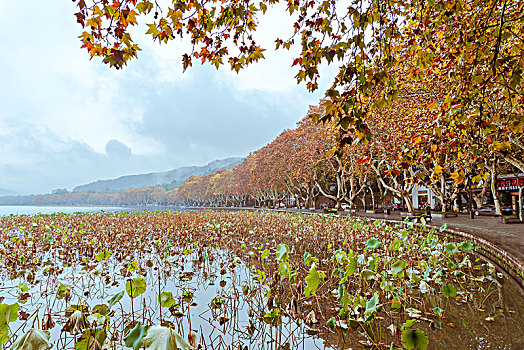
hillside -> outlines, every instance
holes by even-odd
[[[170,189],[182,184],[185,180],[191,176],[199,176],[206,175],[221,169],[230,169],[239,164],[244,159],[239,157],[233,157],[225,159],[213,161],[203,166],[195,166],[183,167],[164,172],[122,176],[116,179],[104,180],[100,180],[87,184],[75,187],[73,192],[120,192],[129,189],[157,186],[163,186]]]

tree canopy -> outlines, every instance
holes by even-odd
[[[410,191],[414,186],[424,183],[435,191],[443,203],[451,203],[465,183],[474,183],[485,188],[490,178],[493,193],[498,172],[503,165],[524,172],[524,3],[520,0],[354,0],[350,1],[270,0],[175,0],[155,1],[79,0],[76,16],[83,29],[80,39],[90,54],[119,69],[138,56],[139,48],[130,36],[130,28],[143,20],[148,24],[147,34],[155,41],[166,43],[178,38],[186,38],[193,46],[181,59],[185,70],[197,60],[219,68],[225,65],[237,71],[264,58],[265,49],[254,40],[260,18],[272,7],[282,3],[291,19],[293,34],[287,38],[274,37],[276,50],[297,48],[298,55],[289,63],[297,69],[296,80],[312,92],[318,88],[319,66],[325,63],[338,65],[338,72],[320,104],[310,109],[308,116],[325,125],[321,128],[303,120],[296,130],[286,131],[270,144],[249,156],[236,171],[204,179],[194,178],[182,187],[180,194],[193,193],[184,198],[214,198],[226,188],[228,195],[240,198],[248,192],[262,201],[269,197],[276,201],[285,191],[309,198],[319,193],[339,203],[343,198],[351,202],[372,182],[381,190],[393,192],[409,204]],[[445,190],[448,179],[454,179],[454,191]]]
[[[341,145],[350,142],[352,138],[369,139],[371,134],[364,120],[366,115],[396,101],[406,82],[415,81],[435,83],[448,88],[445,94],[428,102],[426,112],[437,118],[453,116],[461,124],[481,123],[486,120],[512,124],[522,120],[524,52],[524,3],[519,0],[416,0],[372,0],[334,1],[287,0],[283,3],[293,23],[291,38],[274,38],[276,49],[299,48],[299,53],[290,64],[297,67],[296,79],[310,91],[318,89],[319,65],[323,63],[338,64],[339,71],[326,94],[324,115],[318,115],[316,119],[335,120],[343,134],[339,139]],[[254,36],[262,16],[280,0],[167,0],[163,1],[135,0],[78,0],[76,18],[83,28],[81,36],[82,44],[92,57],[99,57],[106,63],[118,69],[137,56],[140,49],[131,36],[130,28],[143,20],[148,24],[147,34],[155,41],[166,43],[178,38],[187,38],[192,44],[191,52],[186,52],[181,59],[185,70],[196,60],[218,67],[225,65],[237,71],[263,58],[265,49],[257,43]],[[503,112],[492,104],[504,107]],[[506,134],[515,133],[509,128]]]

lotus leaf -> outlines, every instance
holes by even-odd
[[[474,248],[473,244],[469,241],[464,241],[459,244],[459,246],[460,250],[465,253],[472,251]]]
[[[266,249],[262,252],[261,256],[261,260],[263,260],[263,261],[267,259],[267,258],[270,254],[270,251],[267,249]]]
[[[127,281],[126,286],[126,291],[128,295],[132,298],[134,298],[142,294],[146,291],[146,283],[144,279],[145,278],[140,277],[138,278],[134,278]]]
[[[88,323],[84,315],[80,310],[76,310],[69,318],[66,322],[63,328],[64,331],[68,332],[73,335],[77,334],[82,333],[83,330],[87,328],[88,324]]]
[[[108,302],[108,307],[111,308],[119,301],[121,300],[124,294],[124,291],[121,291],[113,296]]]
[[[367,280],[369,280],[373,278],[375,274],[374,272],[368,269],[366,269],[362,271],[361,275],[362,279]]]
[[[394,298],[393,298],[391,306],[392,309],[396,309],[401,307],[401,305],[400,300],[396,297]]]
[[[391,250],[396,251],[401,248],[402,240],[400,238],[396,237],[394,241],[391,243],[390,248]]]
[[[323,272],[320,273],[316,271],[316,266],[314,263],[313,265],[309,271],[309,275],[305,278],[307,285],[304,292],[305,296],[308,297],[311,295],[315,295],[317,289],[319,285],[321,280],[325,277],[325,273]]]
[[[378,248],[381,244],[381,243],[378,239],[374,238],[370,238],[366,243],[365,245],[366,249],[371,250]]]
[[[99,262],[105,260],[109,259],[112,255],[113,254],[112,251],[105,250],[100,252],[95,255],[95,260]]]
[[[457,292],[456,288],[452,285],[444,285],[442,288],[442,292],[445,297],[449,297],[450,296],[455,297],[457,294]]]
[[[279,264],[279,266],[278,271],[281,275],[285,277],[289,277],[291,275],[290,270],[290,266],[288,262],[284,262],[284,261]]]
[[[396,276],[397,276],[406,268],[407,264],[407,263],[401,260],[397,260],[391,267],[391,273]]]
[[[127,347],[130,347],[136,350],[142,347],[143,345],[143,339],[146,335],[148,333],[149,327],[148,325],[142,325],[141,323],[137,323],[133,329],[125,336],[124,340]]]
[[[99,305],[94,306],[92,310],[93,313],[97,313],[103,315],[107,315],[109,312],[109,308],[107,305],[103,304],[99,304]]]
[[[405,349],[417,349],[424,350],[428,348],[429,341],[427,336],[424,331],[418,329],[414,330],[409,328],[407,328],[402,331],[401,338],[402,344]]]
[[[289,257],[289,252],[290,250],[287,244],[279,244],[277,247],[276,252],[276,256],[278,261],[282,262],[283,261],[287,261]]]
[[[420,291],[425,294],[429,292],[431,288],[424,280],[421,280],[419,286]]]
[[[354,256],[349,257],[349,261],[345,268],[346,272],[345,273],[345,279],[346,279],[350,276],[356,271],[357,267],[357,262]]]
[[[318,261],[318,259],[317,258],[312,256],[309,252],[305,252],[304,255],[304,262],[306,266],[308,266],[312,263]]]
[[[18,318],[18,313],[20,309],[20,308],[19,304],[15,303],[13,304],[0,304],[0,332],[3,332],[8,329],[8,324],[17,320]]]
[[[147,335],[143,338],[143,342],[146,349],[155,350],[192,350],[192,348],[183,337],[182,337],[176,332],[170,328],[165,327],[161,326],[153,326],[147,331]]]
[[[105,329],[98,329],[94,330],[86,330],[82,335],[80,341],[76,343],[75,350],[102,350],[102,345],[105,341],[107,337],[107,333]]]
[[[98,313],[95,313],[90,315],[85,319],[91,324],[96,325],[101,325],[105,322],[106,318],[105,316]]]
[[[50,333],[47,331],[37,330],[39,329],[31,329],[21,337],[11,346],[10,350],[39,350],[51,348],[51,344],[49,343]]]
[[[365,314],[367,315],[371,315],[381,309],[381,305],[379,303],[378,305],[379,299],[379,297],[377,292],[375,292],[372,298],[366,303],[366,307]]]
[[[444,250],[445,252],[452,255],[458,252],[458,249],[456,243],[450,242],[445,245]]]
[[[175,301],[172,293],[170,292],[162,292],[158,297],[160,305],[163,307],[169,308],[173,306],[175,303]]]
[[[443,313],[443,309],[442,309],[438,307],[434,307],[432,310],[437,316],[442,317]]]

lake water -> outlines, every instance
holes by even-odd
[[[24,214],[29,215],[41,213],[41,214],[64,213],[87,212],[96,212],[103,211],[110,212],[124,210],[127,208],[115,207],[79,206],[0,206],[0,216],[15,214],[20,215]]]

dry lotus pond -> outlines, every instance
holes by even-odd
[[[491,264],[479,258],[471,242],[455,242],[438,231],[406,222],[391,226],[382,222],[324,216],[258,212],[161,212],[16,216],[0,217],[0,343],[4,349],[18,350],[63,349],[241,349],[524,349],[523,299],[521,290]]]

